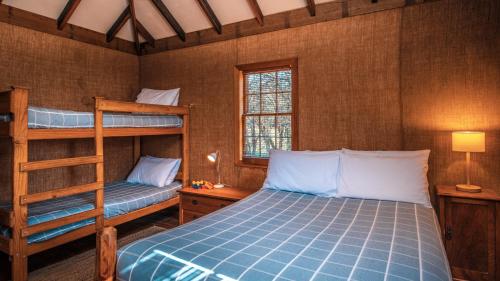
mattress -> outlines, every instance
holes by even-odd
[[[162,202],[177,196],[177,190],[183,186],[180,182],[174,182],[167,186],[161,188],[148,185],[129,183],[125,181],[120,181],[105,185],[105,195],[104,212],[105,218],[109,218],[120,215],[158,203]],[[28,212],[28,225],[33,225],[94,209],[94,204],[95,192],[90,192],[73,196],[55,199],[47,201],[30,204]],[[63,226],[59,228],[32,235],[28,237],[28,243],[32,243],[41,242],[93,223],[95,219],[89,219]],[[6,236],[10,236],[10,228],[0,228],[0,233]],[[2,203],[0,207],[5,208],[10,208],[10,204]]]
[[[65,128],[94,128],[94,113],[90,112],[80,112],[76,111],[60,110],[30,106],[28,109],[28,127],[33,129],[40,128],[50,129]],[[151,127],[182,127],[182,118],[175,115],[161,115],[139,114],[131,114],[103,113],[103,127],[110,128]],[[10,115],[0,115],[0,121],[9,122],[11,119]]]
[[[268,190],[262,190],[248,198],[202,218],[181,226],[126,245],[118,251],[117,280],[339,280],[381,281],[386,280],[451,280],[449,267],[440,237],[439,227],[433,209],[409,203],[373,200],[327,198],[298,193]]]

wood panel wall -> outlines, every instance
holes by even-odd
[[[93,96],[102,96],[119,100],[130,100],[138,93],[139,75],[139,60],[137,56],[95,46],[3,23],[0,23],[0,89],[7,89],[12,85],[26,86],[30,88],[30,105],[89,111],[93,110]],[[91,166],[38,172],[30,174],[30,191],[34,192],[92,181],[94,170]],[[81,155],[94,154],[92,140],[79,140],[77,141],[30,142],[29,159],[49,159]],[[106,156],[106,180],[114,180],[124,178],[132,167],[132,139],[107,139],[105,144]],[[10,195],[10,178],[9,174],[10,160],[10,141],[3,139],[0,143],[0,165],[5,168],[0,169],[0,199],[8,199]]]
[[[144,56],[140,58],[140,87],[163,88],[181,87],[181,103],[192,103],[191,172],[193,178],[215,180],[215,172],[205,155],[219,148],[223,156],[222,171],[224,183],[259,189],[265,177],[265,170],[234,166],[233,69],[235,65],[294,57],[299,59],[299,149],[325,150],[346,147],[357,149],[432,149],[430,176],[431,184],[444,183],[454,184],[465,180],[463,170],[464,154],[451,152],[451,131],[461,129],[487,131],[487,153],[472,155],[475,163],[472,177],[476,183],[500,190],[500,167],[499,10],[498,1],[443,0],[410,7],[364,15],[206,45]],[[157,153],[173,143],[167,139],[145,140],[148,153]]]

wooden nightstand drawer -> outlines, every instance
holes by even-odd
[[[184,210],[183,213],[183,223],[186,223],[192,221],[201,217],[205,215],[207,215],[201,213],[189,211],[188,210]]]
[[[228,206],[239,200],[244,198],[254,192],[254,190],[242,189],[231,187],[227,187],[219,189],[195,189],[187,187],[180,190],[180,224],[188,222],[215,211]]]
[[[200,213],[209,213],[225,207],[235,202],[233,201],[223,200],[219,199],[199,196],[187,195],[182,195],[182,205],[183,209],[192,211]]]

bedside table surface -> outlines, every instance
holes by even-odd
[[[226,187],[218,189],[195,189],[191,187],[185,187],[178,191],[183,194],[190,195],[195,195],[213,198],[216,198],[229,200],[233,200],[235,201],[240,200],[256,192],[256,190],[250,189],[239,188],[231,187]]]
[[[454,186],[438,185],[436,190],[438,196],[443,196],[456,197],[474,199],[500,201],[500,195],[494,190],[487,188],[483,188],[481,192],[476,193],[472,193],[464,192],[456,190],[456,187]]]

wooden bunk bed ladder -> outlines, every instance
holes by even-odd
[[[0,217],[2,223],[9,221],[12,228],[12,235],[11,242],[0,241],[0,246],[8,244],[8,252],[12,257],[12,280],[17,281],[28,280],[27,257],[32,254],[75,239],[76,233],[69,233],[60,237],[40,243],[29,245],[27,241],[28,236],[76,222],[92,218],[96,219],[95,226],[89,226],[94,229],[83,228],[81,235],[101,230],[104,225],[104,192],[103,141],[102,112],[97,110],[100,98],[96,98],[95,124],[95,155],[91,156],[58,159],[38,161],[28,161],[28,88],[14,87],[9,93],[10,111],[14,117],[10,124],[9,134],[12,140],[13,150],[12,165],[13,173],[12,212],[7,214],[3,213]],[[96,181],[88,184],[67,187],[41,193],[29,194],[28,189],[28,172],[39,170],[82,165],[94,164],[96,168]],[[90,210],[51,221],[30,226],[27,224],[28,208],[29,204],[93,191],[95,192],[95,208]]]

